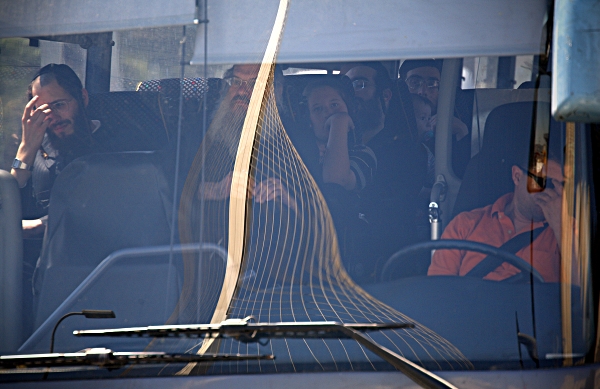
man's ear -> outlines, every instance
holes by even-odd
[[[523,178],[523,172],[519,166],[513,165],[512,168],[512,179],[515,186],[518,186]]]
[[[387,106],[392,97],[392,93],[391,89],[388,88],[383,90],[382,95],[383,99]]]
[[[82,88],[82,99],[85,107],[87,107],[87,106],[89,102],[89,98],[87,90],[84,88]]]

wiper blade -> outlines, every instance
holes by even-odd
[[[414,327],[413,323],[360,323],[344,324],[336,322],[293,322],[271,323],[253,323],[247,319],[231,319],[218,324],[167,325],[161,326],[136,327],[112,329],[88,330],[74,331],[73,334],[77,336],[144,337],[174,337],[207,338],[232,338],[244,342],[255,342],[261,339],[286,338],[348,338],[343,329],[350,329],[358,331],[374,331],[394,329],[405,329]]]
[[[74,331],[74,335],[83,336],[174,337],[213,338],[231,338],[244,342],[258,342],[262,339],[287,338],[348,338],[356,341],[389,363],[416,383],[425,388],[433,388],[455,389],[455,386],[424,368],[415,364],[402,356],[382,346],[363,334],[363,332],[372,331],[415,328],[413,323],[361,323],[313,322],[255,323],[250,322],[252,316],[244,319],[230,319],[218,324],[200,324],[138,327],[114,329],[88,330]]]
[[[96,366],[109,369],[117,369],[129,364],[153,364],[176,363],[195,363],[225,361],[274,360],[274,355],[219,354],[169,354],[161,352],[114,352],[110,349],[100,348],[93,348],[84,352],[16,355],[0,356],[0,369],[18,369],[48,367],[81,366]]]

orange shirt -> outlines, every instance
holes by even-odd
[[[446,228],[441,238],[475,241],[498,247],[523,231],[516,232],[511,220],[504,212],[506,205],[512,201],[513,194],[509,193],[499,198],[494,204],[475,210],[461,213],[452,220]],[[560,251],[552,229],[548,226],[537,238],[532,244],[526,246],[515,254],[528,262],[538,271],[546,282],[560,282]],[[437,250],[434,255],[427,275],[465,275],[488,255],[476,252],[461,250]],[[484,278],[490,280],[502,280],[519,273],[518,269],[508,263],[504,263]],[[531,229],[541,227],[543,222],[532,223]]]

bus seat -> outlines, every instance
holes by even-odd
[[[34,278],[37,304],[36,326],[41,323],[105,257],[118,249],[169,244],[171,232],[170,226],[172,207],[171,190],[158,162],[159,156],[151,152],[92,154],[73,161],[58,176],[52,191],[46,239]]]
[[[0,169],[0,297],[0,351],[14,351],[21,340],[22,332],[22,298],[23,294],[22,283],[23,263],[20,195],[17,182],[9,172]]]
[[[160,111],[162,119],[169,132],[171,139],[174,139],[173,135],[176,134],[179,115],[179,98],[181,92],[183,97],[183,104],[182,119],[184,126],[190,124],[197,128],[202,119],[201,117],[203,106],[203,97],[206,93],[207,99],[207,111],[209,114],[214,111],[217,104],[220,100],[224,84],[222,79],[218,78],[185,78],[182,80],[178,78],[170,78],[168,79],[161,79],[144,81],[138,85],[137,91],[140,95],[159,93],[160,97]],[[184,90],[179,89],[180,84]]]
[[[151,151],[168,149],[175,142],[179,115],[179,79],[162,79],[145,81],[138,86],[137,91],[125,91],[91,94],[87,111],[90,119],[99,120],[107,133],[105,141],[111,151]],[[208,90],[207,108],[210,113],[220,99],[220,93],[222,89],[222,80],[215,78],[204,79],[200,78],[187,78],[182,82],[184,102],[182,114],[183,125],[195,129],[201,121],[202,96]]]
[[[453,210],[453,216],[463,212],[486,206],[493,203],[501,196],[512,191],[514,187],[512,180],[511,166],[517,164],[523,164],[527,157],[529,150],[534,109],[534,102],[517,102],[499,106],[492,110],[487,118],[484,131],[482,147],[479,153],[471,159],[467,167]]]
[[[177,143],[178,126],[181,124],[181,129],[180,172],[184,180],[203,138],[203,123],[204,103],[203,98],[206,92],[207,128],[211,118],[221,100],[224,82],[220,78],[184,78],[183,81],[176,78],[143,81],[136,90],[141,95],[159,93],[160,97],[160,114],[168,135],[163,148],[167,150],[166,157],[172,165],[165,165],[165,169],[173,176]],[[179,104],[180,92],[183,92],[183,104],[181,112],[181,122],[179,118],[180,110]],[[180,89],[179,85],[183,85],[183,90]]]
[[[106,139],[109,149],[99,151],[150,151],[163,149],[169,138],[167,126],[161,116],[161,103],[159,93],[140,93],[128,91],[124,92],[110,92],[90,95],[87,111],[90,119],[99,120],[103,129],[106,133]]]
[[[161,79],[144,81],[139,84],[136,91],[141,92],[159,92],[164,94],[169,97],[178,98],[180,91],[178,87],[180,80],[179,78],[171,78],[167,79]],[[188,100],[193,99],[200,100],[205,92],[209,90],[209,83],[217,81],[210,81],[219,79],[190,78],[184,78],[180,83],[183,87],[183,96],[184,100]]]

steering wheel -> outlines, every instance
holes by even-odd
[[[513,254],[490,245],[478,242],[471,241],[443,239],[418,243],[404,248],[393,254],[386,262],[382,268],[380,279],[383,281],[391,281],[393,272],[392,269],[400,263],[403,258],[421,251],[443,249],[453,249],[474,251],[498,258],[498,267],[502,262],[506,262],[514,266],[518,269],[525,275],[527,280],[531,275],[537,282],[545,282],[540,273],[527,262],[521,258]],[[468,272],[465,276],[470,276]]]

